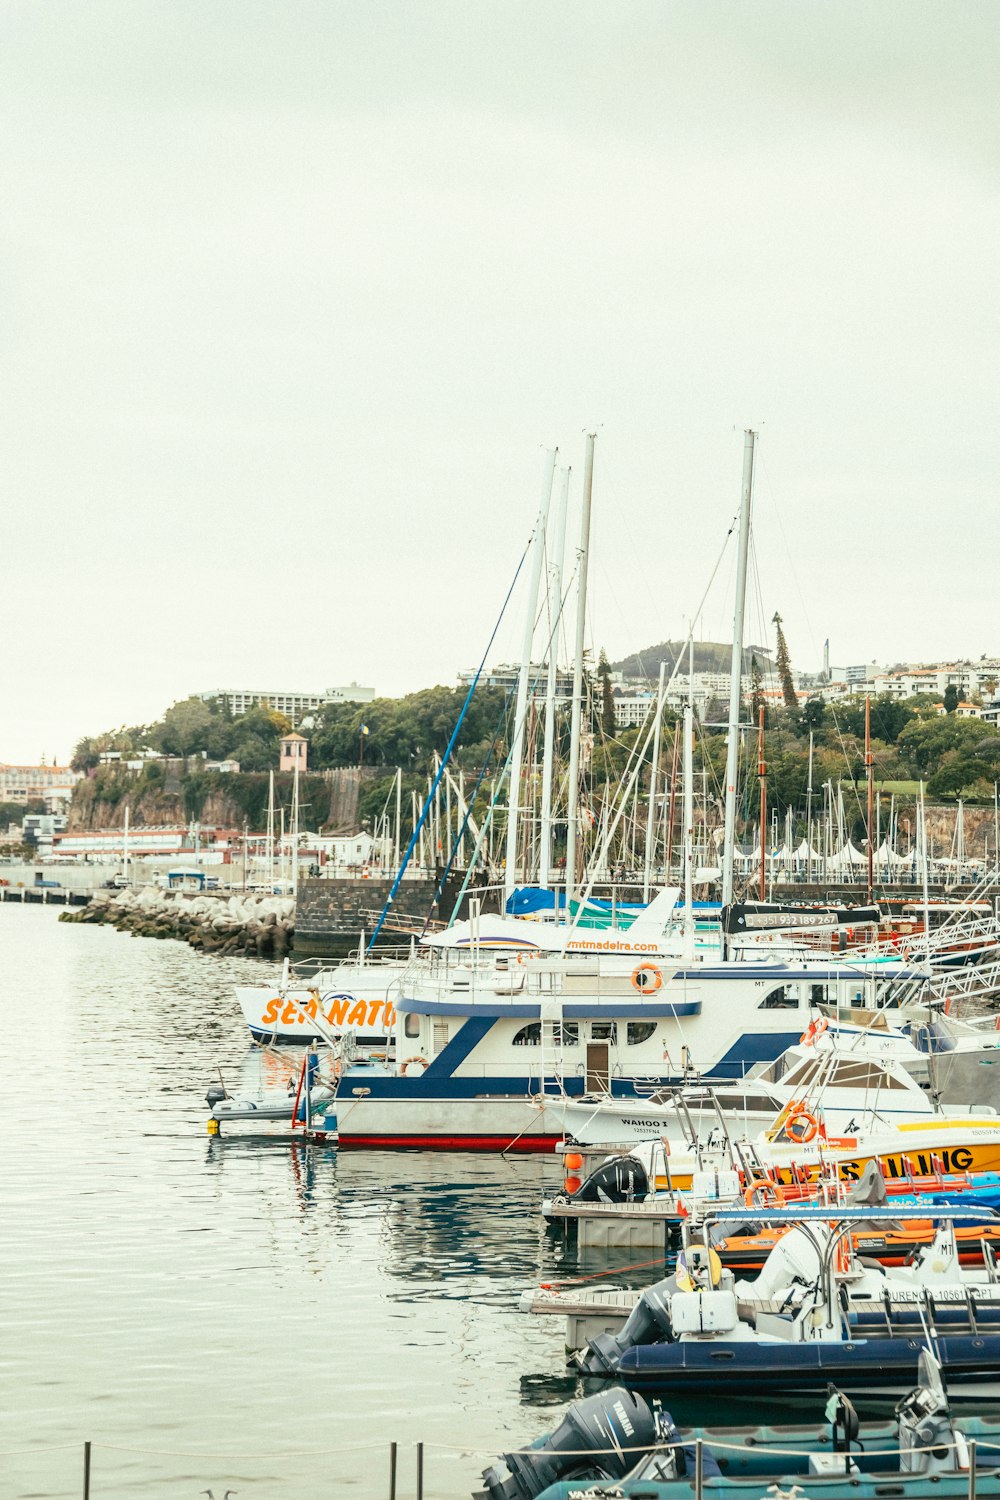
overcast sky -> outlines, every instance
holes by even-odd
[[[79,735],[157,717],[172,700],[215,686],[318,688],[355,679],[391,694],[445,681],[479,660],[534,518],[546,444],[582,473],[583,430],[597,429],[591,641],[614,657],[680,632],[699,600],[738,502],[744,426],[760,427],[753,635],[780,609],[795,665],[818,668],[826,635],[836,663],[1000,653],[997,611],[998,376],[998,13],[996,3],[786,0],[477,3],[91,0],[77,6],[8,0],[0,7],[0,460],[3,476],[4,681],[0,761],[67,756]],[[729,637],[732,566],[726,559],[702,623],[705,636]],[[513,611],[492,656],[516,657],[522,624]]]

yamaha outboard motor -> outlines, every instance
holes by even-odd
[[[678,1437],[671,1419],[640,1396],[621,1387],[616,1387],[575,1404],[555,1430],[528,1449],[502,1455],[501,1464],[483,1471],[484,1490],[477,1492],[476,1500],[532,1500],[557,1481],[622,1479],[655,1445]]]
[[[596,1202],[619,1203],[636,1201],[645,1198],[649,1191],[649,1179],[647,1171],[642,1162],[633,1156],[625,1155],[603,1163],[586,1179],[571,1200],[575,1202]]]
[[[584,1374],[605,1377],[616,1372],[621,1355],[629,1348],[672,1339],[670,1300],[677,1288],[674,1278],[665,1278],[644,1292],[618,1334],[603,1333],[590,1341],[586,1348],[573,1356],[571,1363],[575,1363]]]

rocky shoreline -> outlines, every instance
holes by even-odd
[[[169,892],[149,886],[136,890],[96,893],[87,907],[60,914],[60,921],[107,924],[136,936],[182,940],[201,952],[269,959],[282,958],[293,949],[295,900],[271,895],[242,894],[225,897]]]

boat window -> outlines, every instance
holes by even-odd
[[[836,1063],[831,1081],[833,1086],[852,1089],[905,1089],[906,1084],[874,1063],[852,1060]]]
[[[766,1009],[783,1008],[798,1008],[799,1001],[795,985],[784,985],[770,991],[759,1004],[758,1008]]]
[[[512,1046],[539,1046],[541,1041],[541,1023],[537,1021],[528,1024],[517,1031],[512,1040]]]
[[[804,1086],[808,1086],[815,1078],[820,1069],[819,1063],[813,1059],[807,1059],[790,1070],[785,1076],[783,1083],[791,1089],[798,1089]]]
[[[414,1013],[406,1013],[404,1020],[404,1035],[408,1038],[415,1038],[419,1037],[421,1028],[421,1019],[419,1015]]]
[[[591,1041],[607,1041],[617,1046],[617,1023],[613,1021],[594,1021],[591,1025]]]
[[[828,1003],[827,992],[827,985],[815,983],[809,987],[809,1002],[811,1006],[820,1006]]]
[[[656,1032],[656,1023],[648,1021],[627,1022],[627,1044],[631,1046],[638,1045],[649,1040]]]
[[[570,1047],[579,1045],[579,1025],[575,1022],[553,1023],[553,1040],[555,1044]]]

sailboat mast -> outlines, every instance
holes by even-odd
[[[650,775],[649,801],[647,813],[644,859],[643,900],[648,903],[650,896],[651,870],[657,824],[655,812],[660,751],[661,726],[664,704],[664,689],[665,661],[660,662],[656,714]]]
[[[683,778],[684,842],[684,913],[685,957],[688,962],[692,961],[694,950],[693,873],[694,799],[693,772],[693,711],[688,703],[683,710]]]
[[[758,769],[760,800],[760,897],[762,902],[767,899],[766,886],[766,830],[767,808],[766,783],[766,763],[764,757],[764,717],[765,711],[763,705],[759,708],[758,749]]]
[[[918,811],[920,835],[924,939],[929,945],[929,866],[925,800],[924,795],[924,784],[922,780],[919,784],[919,798]]]
[[[743,639],[755,444],[756,432],[746,429],[739,520],[739,545],[733,631],[727,749],[724,840],[722,876],[722,905],[726,906],[732,902],[735,841],[735,827],[743,653]]]
[[[274,883],[274,773],[271,769],[269,776],[269,793],[267,813],[266,836],[265,846],[267,865],[266,879],[269,889]]]
[[[299,826],[300,814],[299,767],[297,763],[294,768],[292,809],[291,818],[291,834],[292,844],[290,858],[290,873],[291,893],[294,900],[297,896],[299,857]]]
[[[814,733],[810,729],[809,738],[808,772],[807,793],[807,830],[806,857],[807,883],[812,880],[812,816],[813,772]]]
[[[680,745],[681,727],[680,722],[675,722],[671,767],[671,771],[665,864],[666,880],[669,885],[671,877],[671,868],[675,811],[678,754]]]
[[[580,750],[583,686],[583,662],[585,643],[587,579],[589,555],[589,542],[592,499],[595,433],[587,433],[586,442],[580,542],[578,552],[577,612],[575,640],[574,673],[568,789],[566,873],[566,898],[567,911],[575,888],[577,858]]]
[[[526,709],[538,594],[544,555],[545,537],[557,452],[554,448],[546,451],[541,502],[534,532],[530,543],[531,559],[521,660],[517,686],[509,777],[508,811],[505,853],[505,898],[510,899],[517,882],[517,851],[522,763],[524,748]]]
[[[562,576],[571,470],[568,466],[562,470],[562,482],[556,513],[554,543],[549,552],[549,626],[548,669],[544,729],[544,741],[540,825],[540,855],[539,884],[548,889],[552,868],[553,824],[552,812],[555,738],[555,701],[557,692],[559,627],[562,605]]]
[[[868,875],[867,880],[867,899],[870,905],[873,899],[874,881],[874,838],[873,815],[874,793],[873,762],[871,743],[870,698],[866,694],[865,705],[865,760],[867,792]]]

